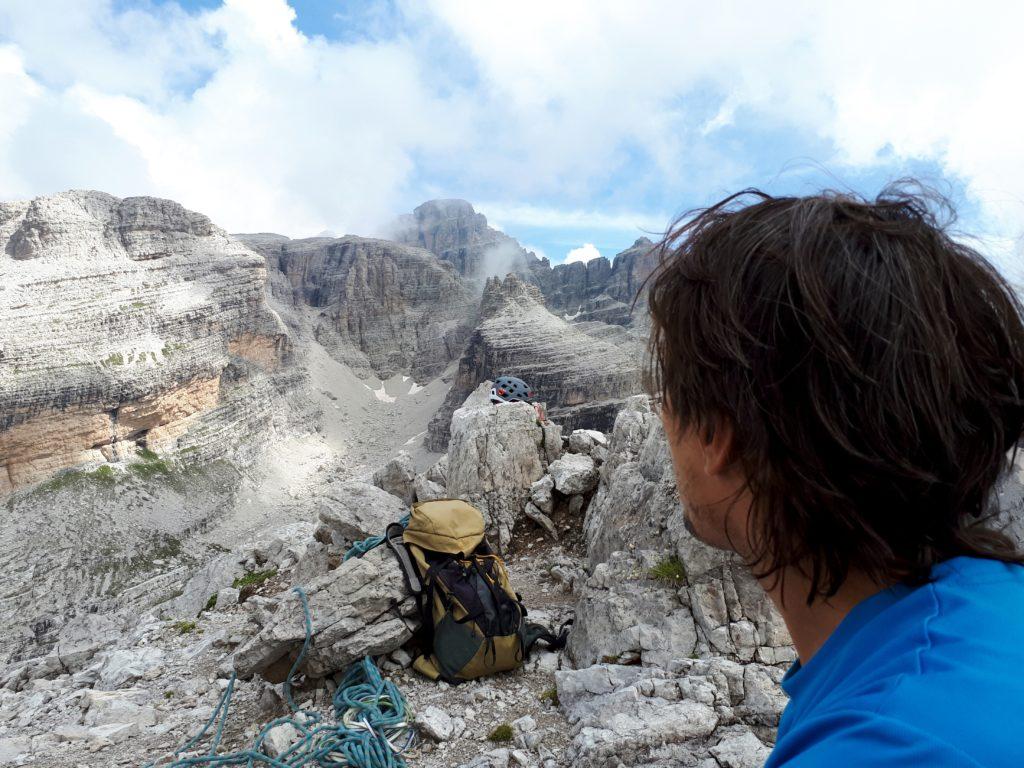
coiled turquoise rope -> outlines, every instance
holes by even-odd
[[[302,587],[295,587],[303,609],[306,635],[302,648],[285,681],[285,696],[292,713],[266,724],[248,749],[217,755],[216,751],[221,741],[236,678],[233,673],[215,710],[201,730],[173,754],[176,759],[165,768],[189,768],[193,766],[244,766],[252,768],[258,764],[278,768],[303,768],[307,766],[326,768],[407,768],[403,755],[415,742],[415,734],[404,698],[392,682],[384,679],[369,655],[350,666],[344,674],[333,698],[334,724],[323,724],[319,713],[301,709],[294,702],[291,691],[293,678],[304,660],[313,637],[312,622],[307,597]],[[288,723],[300,733],[300,739],[275,758],[262,753],[263,744],[272,728]],[[177,757],[198,744],[215,723],[216,728],[209,752],[202,756]]]

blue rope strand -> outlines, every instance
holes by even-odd
[[[344,556],[343,561],[346,561],[353,557],[361,557],[367,552],[375,548],[384,542],[385,536],[382,535],[378,536],[372,536],[354,543]],[[407,527],[411,516],[407,514],[398,521],[403,527]]]
[[[336,723],[320,724],[320,713],[301,709],[295,703],[291,693],[292,681],[305,658],[313,636],[311,615],[306,594],[301,587],[295,587],[303,609],[306,636],[302,648],[286,679],[284,687],[291,714],[274,720],[264,726],[248,749],[220,755],[215,754],[222,739],[236,677],[233,673],[215,709],[200,731],[173,754],[175,760],[165,768],[240,766],[255,768],[257,763],[270,768],[302,768],[306,766],[318,766],[322,768],[408,768],[403,755],[415,742],[415,734],[404,698],[392,682],[383,678],[370,656],[352,664],[343,675],[332,701]],[[289,724],[299,732],[301,738],[274,759],[263,752],[264,741],[271,730],[281,724]],[[216,722],[216,731],[208,754],[191,757],[178,757],[198,743]]]

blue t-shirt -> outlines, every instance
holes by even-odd
[[[839,768],[845,766],[959,768],[1021,768],[1024,764],[1024,567],[984,559],[957,557],[933,568],[933,583],[918,587],[894,586],[861,602],[850,612],[806,665],[795,662],[781,682],[790,699],[781,719],[776,746],[764,768]]]

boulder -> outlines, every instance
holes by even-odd
[[[744,666],[722,658],[676,660],[666,668],[602,664],[580,669],[554,672],[560,706],[573,727],[574,736],[565,756],[566,763],[576,766],[706,765],[699,761],[713,755],[717,765],[746,768],[761,765],[769,752],[762,739],[774,738],[771,730],[764,727],[765,718],[744,702],[763,696],[776,702],[785,698],[778,684],[783,671],[754,664]]]
[[[414,493],[416,501],[428,501],[447,497],[447,491],[445,487],[428,479],[425,474],[417,474],[414,480]]]
[[[541,478],[532,484],[530,491],[530,501],[542,512],[548,515],[552,513],[554,504],[552,494],[554,487],[554,482],[550,474],[546,474]]]
[[[499,549],[504,551],[530,497],[533,484],[543,476],[551,450],[561,450],[560,431],[556,425],[540,426],[534,408],[524,402],[461,408],[452,416],[447,483],[448,496],[466,500],[480,509],[484,516],[490,534],[496,536]]]
[[[408,641],[418,626],[417,610],[414,600],[406,591],[402,575],[390,551],[383,547],[377,547],[359,558],[352,558],[325,574],[314,579],[305,586],[312,624],[314,641],[308,650],[303,671],[314,677],[322,677],[341,670],[364,655],[383,655],[396,650]],[[254,613],[252,617],[260,629],[235,651],[234,668],[242,678],[247,678],[257,673],[274,682],[282,681],[306,637],[306,628],[300,597],[295,591],[288,591],[272,599],[267,609]]]
[[[299,740],[300,735],[297,729],[289,723],[282,723],[269,730],[263,743],[264,752],[270,757],[275,758],[285,752],[294,743]]]
[[[408,505],[396,496],[374,485],[355,480],[336,485],[331,485],[319,499],[317,508],[320,525],[317,538],[328,540],[338,548],[347,548],[355,541],[376,535],[382,535],[388,524],[397,521],[409,512]]]
[[[415,485],[416,474],[409,453],[401,450],[397,455],[374,473],[372,479],[374,485],[401,499],[406,506],[410,505],[416,500]]]
[[[674,660],[691,656],[697,647],[698,634],[691,612],[679,595],[679,585],[656,581],[648,575],[659,560],[658,553],[646,551],[633,557],[617,552],[608,562],[599,564],[579,592],[575,623],[569,638],[568,653],[577,666],[587,666],[599,661],[630,662],[666,667]]]
[[[100,650],[114,643],[120,638],[121,632],[119,624],[110,616],[96,613],[86,613],[73,618],[61,629],[55,650],[62,666],[68,673],[81,669]]]
[[[250,545],[243,547],[241,559],[248,559],[249,554],[261,568],[271,567],[281,568],[298,562],[305,554],[316,527],[311,522],[301,521],[272,529],[263,533]]]
[[[112,691],[86,690],[79,703],[84,711],[83,724],[88,727],[107,725],[114,723],[135,723],[139,728],[154,725],[157,721],[157,713],[152,704],[150,693],[141,687]]]
[[[771,749],[761,742],[754,733],[749,730],[742,728],[724,735],[717,744],[708,750],[722,768],[762,768],[770,755]]]
[[[567,453],[556,461],[552,462],[548,469],[553,481],[555,490],[567,496],[577,494],[584,494],[594,489],[598,483],[598,472],[596,464],[590,456],[583,454]]]
[[[113,650],[102,654],[103,658],[99,671],[98,681],[95,686],[97,690],[112,691],[141,678],[154,675],[160,671],[164,662],[164,653],[159,647],[144,647]]]
[[[454,733],[454,726],[453,719],[448,713],[436,706],[429,705],[421,712],[417,713],[415,723],[418,729],[432,740],[438,742],[444,742],[450,740]]]
[[[576,429],[571,432],[568,439],[568,452],[578,454],[584,454],[594,457],[596,447],[607,448],[608,444],[608,438],[604,433],[596,430],[582,429]]]
[[[548,535],[552,540],[557,541],[558,539],[557,531],[552,520],[531,502],[527,502],[524,509],[524,514],[540,526]]]

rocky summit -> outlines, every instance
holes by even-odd
[[[250,748],[265,726],[289,711],[289,696],[304,712],[302,722],[276,724],[256,747],[267,759],[290,755],[312,718],[332,722],[331,696],[347,667],[369,656],[409,703],[407,765],[427,768],[528,766],[754,768],[767,759],[785,701],[779,682],[796,655],[785,627],[762,590],[736,558],[695,541],[684,524],[668,447],[657,409],[640,388],[647,319],[641,287],[658,262],[650,241],[642,238],[615,259],[552,267],[494,228],[465,200],[429,201],[398,221],[388,240],[355,236],[291,239],[275,234],[228,235],[205,217],[170,201],[76,191],[0,206],[0,567],[0,765],[92,767],[170,764],[209,751],[210,740],[188,745],[232,693],[218,754]],[[364,544],[422,500],[462,498],[482,511],[490,544],[503,555],[532,620],[554,629],[574,619],[565,649],[538,650],[516,671],[455,686],[427,681],[411,669],[420,617],[413,597],[388,549]],[[1003,525],[1024,542],[1024,464],[1020,460],[997,494]],[[489,402],[492,381],[503,373],[525,378],[545,405]],[[306,607],[310,639],[292,690],[282,685],[307,640]]]

